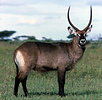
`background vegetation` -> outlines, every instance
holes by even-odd
[[[20,41],[16,39],[14,40],[16,41],[10,41],[6,42],[2,41],[0,43],[0,100],[49,100],[73,100],[101,100],[102,96],[102,53],[102,41],[88,41],[87,43],[87,47],[83,57],[76,65],[74,69],[66,73],[66,79],[65,88],[65,92],[66,96],[62,98],[58,96],[58,89],[57,76],[57,72],[55,71],[47,73],[39,73],[35,71],[31,71],[28,77],[27,84],[29,94],[27,98],[24,95],[23,90],[21,84],[20,85],[17,99],[13,94],[14,85],[15,71],[15,66],[13,62],[13,53],[15,49],[23,43],[27,41],[39,41],[34,37],[29,37],[28,40]],[[43,39],[39,42],[56,42],[51,39],[47,39],[43,37]],[[61,39],[61,42],[70,42],[68,41],[62,41]]]

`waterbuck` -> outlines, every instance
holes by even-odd
[[[21,82],[23,87],[23,91],[24,91],[26,97],[28,94],[28,92],[26,86],[26,82],[28,74],[31,70],[41,71],[44,72],[53,70],[57,70],[58,76],[59,92],[59,96],[61,96],[61,97],[65,95],[64,92],[65,77],[66,71],[73,69],[74,66],[81,58],[82,57],[86,47],[85,48],[86,40],[86,34],[91,31],[92,25],[91,26],[92,16],[92,8],[90,5],[90,19],[88,25],[82,30],[80,30],[72,24],[72,23],[69,16],[70,7],[69,6],[67,17],[69,22],[72,27],[73,28],[69,27],[68,28],[70,34],[74,34],[76,36],[72,39],[74,40],[70,43],[59,43],[61,42],[55,43],[50,43],[32,42],[27,42],[23,44],[16,49],[14,53],[14,62],[16,66],[16,73],[14,89],[14,95],[17,96],[19,84]],[[19,69],[18,67],[19,65]],[[20,69],[20,73],[19,71]]]

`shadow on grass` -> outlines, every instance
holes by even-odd
[[[93,91],[89,90],[85,90],[87,91],[79,92],[68,93],[68,95],[74,95],[72,96],[77,95],[86,95],[84,94],[88,95],[93,94],[98,94],[102,93],[102,92]]]
[[[71,95],[75,96],[73,95],[78,95],[76,96],[81,95],[86,95],[84,94],[88,95],[93,94],[98,94],[102,93],[102,92],[93,91],[87,90],[83,92],[75,92],[69,93],[65,93],[65,96]],[[52,95],[50,96],[54,95],[58,96],[59,95],[58,92],[31,92],[30,91],[29,96],[36,95],[36,96],[45,95]]]
[[[54,92],[31,92],[30,91],[29,96],[34,95],[40,96],[41,95],[60,95],[58,93]]]

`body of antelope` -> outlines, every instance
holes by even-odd
[[[53,70],[57,70],[58,76],[59,92],[59,96],[64,96],[64,91],[65,77],[66,71],[73,69],[74,66],[81,58],[82,57],[85,50],[86,38],[86,33],[90,32],[92,25],[90,28],[90,26],[92,19],[92,8],[90,7],[91,10],[89,11],[91,12],[90,17],[89,23],[85,29],[81,30],[80,30],[73,25],[70,20],[69,15],[70,8],[69,6],[68,13],[68,20],[72,28],[68,27],[70,34],[74,34],[76,36],[72,39],[74,40],[70,43],[50,43],[32,42],[27,42],[23,44],[16,49],[14,53],[14,62],[16,66],[16,73],[15,82],[14,91],[14,95],[17,96],[19,84],[21,81],[25,95],[26,97],[28,93],[26,86],[26,83],[27,77],[30,71],[33,70],[40,71],[44,72]],[[18,67],[19,65],[19,69]]]

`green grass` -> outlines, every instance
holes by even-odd
[[[30,73],[28,77],[27,84],[29,95],[27,98],[25,97],[24,96],[23,90],[21,84],[20,84],[17,99],[13,94],[14,85],[15,71],[15,66],[13,62],[13,53],[15,49],[16,48],[22,43],[18,43],[8,42],[0,42],[0,100],[49,100],[47,99],[52,100],[101,100],[102,96],[102,46],[97,46],[97,48],[91,48],[91,45],[88,46],[82,59],[76,65],[74,69],[66,73],[65,93],[66,95],[66,96],[62,98],[58,96],[58,88],[57,77],[57,73],[56,71],[47,73],[40,73],[32,71]],[[101,43],[100,45],[102,45]]]

